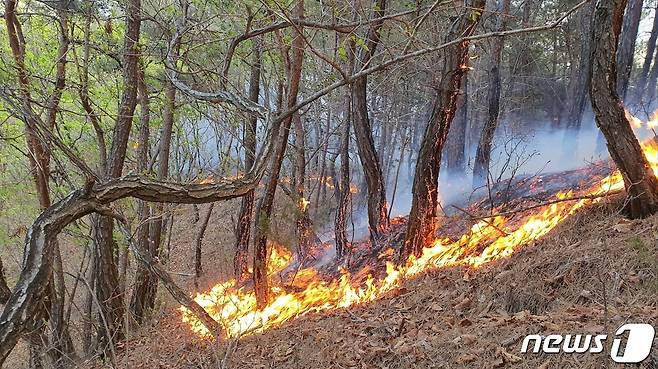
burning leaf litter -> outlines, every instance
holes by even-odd
[[[368,273],[365,279],[341,269],[340,277],[330,280],[321,280],[313,268],[302,269],[297,274],[308,282],[302,290],[288,291],[282,283],[272,286],[270,303],[263,309],[257,309],[255,293],[250,289],[238,286],[234,279],[216,285],[208,292],[198,294],[195,299],[210,315],[224,327],[226,336],[232,338],[258,333],[309,313],[346,308],[372,301],[389,292],[398,288],[405,279],[412,278],[427,271],[450,266],[465,266],[477,268],[496,260],[508,257],[521,247],[541,238],[581,208],[599,202],[605,194],[622,190],[624,185],[621,175],[616,171],[585,191],[561,191],[555,195],[555,201],[578,197],[574,201],[555,202],[526,215],[523,219],[512,222],[502,215],[481,220],[455,241],[440,236],[425,249],[420,257],[411,256],[402,266],[387,262],[385,277],[377,278]],[[285,269],[294,260],[283,248],[274,248],[270,257],[268,272],[273,275]],[[181,307],[182,319],[193,331],[202,336],[210,335],[204,325],[186,308]],[[644,152],[656,175],[658,175],[658,148],[654,141],[643,143]]]

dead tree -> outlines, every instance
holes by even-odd
[[[629,84],[631,72],[633,67],[633,59],[635,48],[642,12],[643,0],[628,0],[623,19],[623,24],[617,52],[617,91],[621,99],[625,99]]]
[[[596,7],[592,32],[592,46],[593,50],[591,56],[592,70],[590,86],[590,97],[598,126],[606,139],[608,149],[613,160],[622,174],[628,196],[627,211],[631,218],[642,218],[655,213],[658,209],[658,182],[626,117],[623,104],[617,93],[617,74],[615,58],[618,40],[622,25],[626,0],[600,0]]]
[[[291,114],[282,121],[276,149],[271,160],[271,164],[262,197],[256,211],[256,230],[254,244],[253,275],[255,293],[258,307],[261,308],[267,305],[269,298],[269,286],[267,272],[267,243],[270,221],[274,202],[274,198],[279,179],[279,175],[287,145],[292,118]],[[300,83],[305,41],[302,32],[303,28],[299,26],[294,30],[295,35],[292,44],[292,56],[286,66],[287,82],[287,94],[286,105],[287,109],[291,109],[297,105],[297,97]],[[303,19],[304,11],[304,0],[300,0],[295,4],[294,14],[299,19]]]
[[[499,120],[501,85],[501,74],[500,70],[501,58],[504,42],[503,37],[499,37],[492,40],[491,61],[489,75],[487,100],[488,110],[488,116],[482,130],[476,152],[473,173],[473,187],[476,188],[483,186],[489,179],[492,143]],[[510,0],[500,0],[496,2],[496,30],[499,32],[505,31],[507,15],[509,12]]]
[[[234,273],[236,280],[241,281],[247,276],[248,268],[247,264],[248,256],[248,248],[251,236],[251,230],[252,216],[254,204],[254,192],[250,191],[242,198],[236,233],[236,241],[234,261]],[[258,118],[257,114],[251,114],[248,120],[244,123],[243,136],[245,155],[245,171],[250,171],[255,161],[256,141],[256,134]],[[249,89],[249,99],[256,104],[259,102],[261,66],[261,46],[258,40],[254,43],[253,52],[253,62],[251,66]]]
[[[372,241],[376,242],[377,238],[387,231],[390,227],[387,208],[385,188],[385,183],[382,172],[380,160],[374,144],[371,125],[368,114],[367,97],[367,75],[355,80],[351,86],[353,124],[359,156],[363,169],[368,191],[368,218]],[[373,57],[380,40],[380,34],[384,19],[371,23],[365,38],[365,45],[359,48],[356,58],[355,68],[367,68]],[[375,0],[373,7],[373,18],[381,18],[385,14],[386,0]]]
[[[462,78],[466,71],[463,67],[468,56],[469,41],[462,41],[450,45],[444,49],[444,58],[441,79],[437,88],[437,94],[430,119],[426,128],[417,161],[412,192],[413,197],[405,241],[400,253],[401,260],[405,260],[412,253],[418,255],[422,252],[423,247],[429,245],[434,236],[437,218],[438,193],[438,178],[441,161],[441,155],[451,123],[455,114],[457,97]],[[453,22],[446,37],[446,43],[461,37],[467,37],[472,35],[481,16],[484,6],[484,0],[471,0],[464,3],[457,18]]]

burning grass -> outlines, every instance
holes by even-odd
[[[195,300],[203,307],[224,327],[226,336],[230,338],[238,338],[278,326],[287,321],[314,312],[340,309],[373,301],[399,288],[402,283],[423,273],[447,267],[463,266],[472,269],[480,268],[495,260],[507,258],[524,246],[543,237],[583,207],[598,203],[607,194],[623,190],[623,180],[618,172],[593,182],[581,189],[560,191],[554,195],[551,204],[518,214],[512,219],[499,215],[481,219],[461,236],[452,238],[438,236],[432,245],[427,246],[420,257],[411,256],[402,266],[387,261],[383,275],[372,273],[369,267],[352,273],[342,268],[336,278],[322,278],[315,269],[302,269],[296,273],[305,283],[302,288],[290,289],[283,281],[272,287],[271,302],[262,310],[257,309],[255,295],[250,288],[238,286],[233,279],[216,285],[210,291],[196,295]],[[208,335],[206,328],[186,308],[181,308],[182,318],[195,332],[202,336]],[[273,275],[295,261],[275,249],[269,262],[277,267],[269,270]],[[653,143],[648,143],[644,146],[645,154],[658,175],[658,153]]]

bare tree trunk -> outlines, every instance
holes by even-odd
[[[167,178],[169,174],[169,164],[171,140],[174,120],[176,89],[168,78],[165,83],[165,100],[163,112],[163,122],[160,133],[160,145],[158,153],[158,168],[156,176],[159,180],[163,180]],[[146,315],[155,305],[155,300],[157,289],[158,279],[154,276],[147,272],[147,267],[141,266],[140,273],[136,274],[135,285],[131,299],[131,310],[137,322],[141,323]],[[164,225],[163,216],[165,208],[163,204],[156,204],[152,210],[151,219],[148,226],[148,250],[152,258],[158,258],[160,255],[160,250]]]
[[[140,104],[140,125],[137,156],[137,169],[141,174],[148,170],[149,138],[150,134],[150,103],[147,88],[144,80],[145,76],[142,68],[140,66],[138,81],[138,96]],[[155,278],[144,265],[138,264],[135,276],[135,281],[130,303],[130,309],[135,320],[138,324],[142,323],[146,312],[154,307],[152,305],[146,306],[147,301],[148,287],[155,281],[150,281]],[[138,206],[137,213],[138,217],[137,242],[140,248],[145,250],[149,250],[150,207],[148,203],[138,200]]]
[[[116,257],[117,246],[113,236],[113,219],[104,215],[94,216],[95,260],[97,264],[95,268],[95,282],[97,298],[100,303],[99,315],[108,323],[102,326],[99,336],[99,348],[104,349],[122,340],[124,336],[124,306],[122,292],[119,287],[118,272]],[[121,176],[137,100],[139,41],[141,21],[141,5],[140,0],[128,0],[126,7],[126,34],[124,39],[123,82],[123,92],[113,133],[112,145],[108,157],[108,164],[106,178],[116,178]]]
[[[633,59],[635,50],[635,46],[642,14],[643,0],[628,0],[623,19],[623,25],[617,52],[617,91],[621,99],[625,99],[629,84],[631,72],[633,67]]]
[[[203,269],[202,266],[202,248],[203,240],[214,207],[214,203],[211,203],[208,207],[207,211],[204,216],[198,230],[195,240],[195,285],[197,285],[199,279],[202,274]]]
[[[352,108],[356,141],[360,159],[363,167],[368,193],[368,218],[371,236],[371,240],[376,243],[377,239],[390,228],[388,217],[384,179],[378,154],[375,148],[368,112],[367,99],[367,77],[363,76],[352,83]],[[384,21],[376,21],[370,25],[365,41],[365,46],[358,50],[356,68],[366,68],[370,63],[380,40],[380,32]],[[386,0],[374,0],[373,18],[381,18],[384,14],[386,6]]]
[[[466,146],[466,132],[468,121],[468,75],[466,72],[462,80],[461,93],[457,96],[457,101],[455,121],[449,133],[447,145],[447,172],[451,175],[464,176],[466,168],[465,156]]]
[[[344,98],[344,120],[342,124],[342,128],[340,149],[339,153],[340,157],[340,179],[336,180],[335,192],[338,199],[338,205],[335,216],[335,237],[336,257],[343,258],[348,250],[348,240],[346,230],[346,225],[349,213],[351,199],[350,184],[350,166],[349,159],[350,129],[350,123],[352,119],[351,97],[349,91]],[[349,57],[353,60],[354,51],[352,43],[350,43]]]
[[[254,191],[251,191],[242,198],[240,211],[238,219],[236,239],[236,249],[234,259],[234,272],[236,280],[240,281],[246,278],[248,273],[247,259],[248,257],[248,248],[251,236],[251,227],[254,202]],[[252,115],[244,125],[243,136],[245,151],[245,172],[247,172],[252,168],[254,164],[257,141],[256,132],[258,119],[256,115]],[[259,102],[261,66],[261,45],[259,41],[255,41],[253,51],[254,59],[251,68],[249,95],[250,101],[257,103]]]
[[[292,118],[292,124],[294,128],[295,136],[295,196],[297,204],[296,223],[295,231],[298,243],[298,248],[297,252],[300,261],[304,259],[308,250],[310,249],[312,243],[319,243],[319,240],[313,228],[309,213],[309,202],[305,197],[306,158],[305,155],[305,130],[299,114],[295,113]]]
[[[287,146],[292,117],[288,117],[281,123],[277,145],[275,152],[271,159],[271,164],[269,174],[262,197],[258,205],[256,216],[256,232],[255,236],[253,269],[254,289],[259,309],[265,307],[269,301],[269,283],[267,279],[267,240],[275,193],[285,152]],[[297,26],[295,30],[295,34],[292,44],[292,57],[287,68],[287,107],[291,108],[296,104],[301,76],[304,49],[303,28]],[[299,19],[304,19],[304,0],[298,0],[292,13]]]
[[[11,292],[11,291],[7,284],[5,276],[4,269],[1,258],[0,260],[0,304],[5,304],[8,300],[10,296]]]
[[[581,126],[582,118],[587,104],[589,85],[589,76],[591,69],[590,59],[591,47],[591,41],[589,37],[581,37],[579,63],[577,77],[570,83],[569,96],[567,100],[567,114],[565,128],[575,131],[579,131]],[[579,19],[579,30],[582,35],[589,35],[591,32],[591,21],[593,14],[595,5],[595,1],[586,5],[580,10]],[[573,133],[567,133],[566,139],[572,142]]]
[[[637,90],[634,92],[635,99],[634,103],[639,103],[644,95],[651,66],[653,60],[656,47],[656,42],[658,38],[658,2],[656,2],[656,6],[654,10],[654,15],[652,29],[650,36],[647,43],[645,56],[642,69],[639,77]]]
[[[24,109],[27,113],[25,124],[30,170],[34,180],[37,192],[39,204],[42,210],[48,208],[51,204],[50,191],[50,171],[51,149],[48,145],[41,142],[36,133],[37,118],[29,114],[37,114],[32,111],[32,97],[30,93],[30,83],[28,73],[25,64],[25,45],[20,23],[16,15],[17,1],[7,0],[5,4],[5,21],[7,29],[9,45],[18,71],[18,80]],[[37,367],[41,365],[38,353],[40,348],[33,345],[41,345],[46,338],[43,334],[48,323],[52,330],[54,348],[49,353],[56,367],[62,367],[66,358],[74,359],[76,355],[64,316],[65,290],[59,245],[56,239],[52,239],[52,244],[54,251],[55,268],[51,264],[50,278],[47,283],[47,295],[43,301],[36,302],[47,310],[45,314],[41,311],[39,316],[43,317],[34,328],[30,343],[31,359],[31,364]],[[66,67],[67,55],[70,42],[68,38],[68,14],[64,11],[57,11],[57,18],[59,29],[59,45],[56,63],[55,85],[47,103],[45,128],[53,132],[56,124],[56,116],[63,91],[66,84]]]
[[[628,195],[627,211],[631,218],[642,218],[655,213],[658,209],[658,182],[625,115],[623,104],[617,93],[617,75],[615,58],[618,39],[621,29],[626,0],[600,0],[596,5],[592,36],[593,51],[591,56],[592,72],[590,91],[590,96],[597,123],[607,142],[608,149],[613,160],[622,174]]]
[[[426,128],[416,166],[412,193],[413,197],[405,241],[400,253],[402,262],[411,254],[420,255],[424,247],[429,245],[433,238],[436,227],[436,223],[438,199],[438,178],[441,161],[441,155],[451,123],[455,115],[457,95],[465,71],[462,67],[467,60],[469,43],[465,41],[448,47],[444,51],[444,62],[439,86],[431,117]],[[464,3],[459,15],[452,24],[446,37],[446,41],[450,41],[460,37],[466,37],[472,35],[481,16],[484,6],[484,0],[471,0]]]
[[[499,37],[492,40],[491,64],[491,68],[489,72],[488,93],[488,118],[482,130],[476,153],[473,174],[473,187],[478,188],[486,183],[490,172],[490,166],[492,143],[499,120],[501,85],[501,75],[500,70],[501,58],[504,42],[503,37]],[[506,27],[506,19],[509,12],[510,0],[498,0],[496,8],[498,13],[496,21],[496,27],[497,31],[504,31]]]

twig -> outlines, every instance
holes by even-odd
[[[483,220],[493,218],[499,216],[506,216],[524,212],[530,210],[558,203],[581,200],[591,200],[599,198],[604,197],[610,196],[622,192],[621,190],[615,190],[613,191],[609,191],[601,194],[595,195],[588,195],[578,196],[567,198],[561,199],[557,199],[516,210],[504,212],[486,216],[475,216],[453,205],[454,207],[470,216],[474,220]]]

